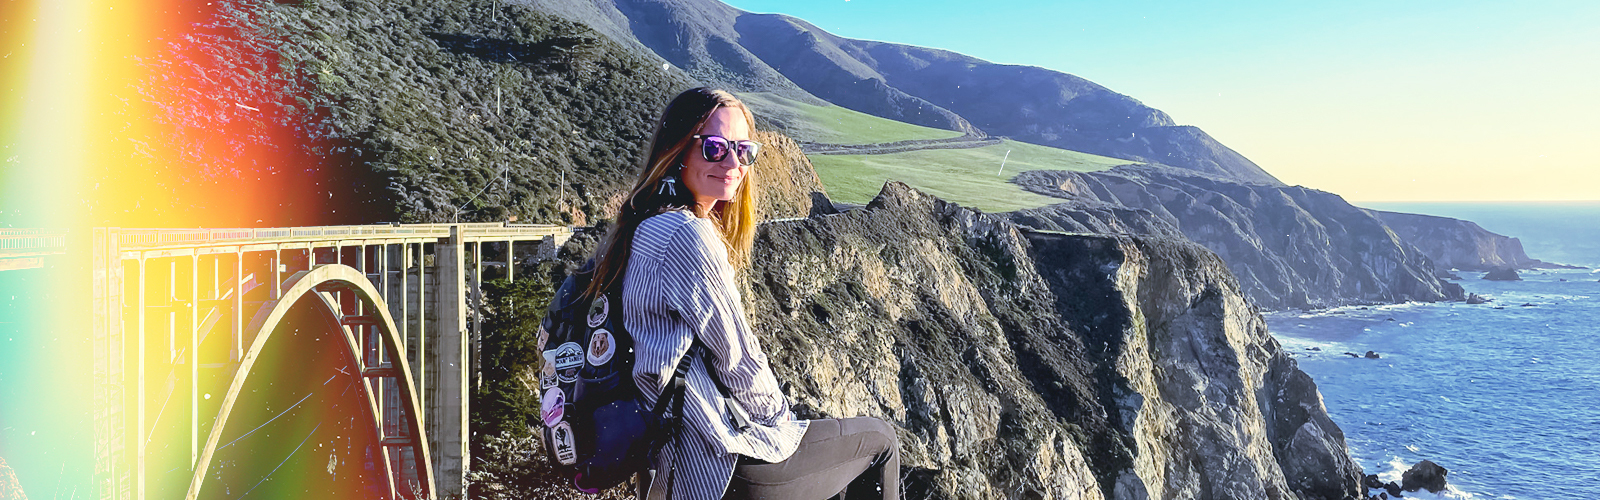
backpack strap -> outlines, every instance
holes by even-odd
[[[707,374],[715,386],[724,402],[724,406],[728,409],[730,422],[733,429],[738,432],[743,432],[748,430],[750,426],[749,420],[742,407],[734,401],[728,388],[721,380],[716,370],[710,367],[708,362],[706,369]],[[706,348],[696,336],[691,352],[698,350],[702,359],[706,359]]]

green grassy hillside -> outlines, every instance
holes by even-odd
[[[831,199],[847,203],[863,204],[875,197],[886,180],[897,180],[946,200],[990,212],[1009,211],[1058,203],[1062,200],[1025,191],[1009,181],[1018,173],[1031,170],[1096,171],[1130,163],[1125,160],[1007,140],[997,145],[970,149],[932,149],[880,155],[813,155],[809,156]],[[1002,158],[1006,164],[1001,172]]]
[[[1125,160],[1008,140],[996,145],[969,149],[933,149],[878,155],[808,155],[831,198],[846,203],[864,204],[876,196],[884,181],[897,180],[950,201],[992,212],[1033,208],[1061,201],[1023,190],[1009,181],[1018,173],[1031,170],[1095,171],[1130,163]],[[920,126],[873,116],[838,106],[819,106],[767,93],[740,93],[739,97],[747,102],[758,119],[800,141],[835,144],[872,144],[911,140],[931,140],[958,137],[960,132]],[[1009,151],[1004,170],[999,167]]]
[[[916,139],[942,139],[960,136],[961,132],[914,125],[869,115],[838,106],[820,106],[782,97],[772,93],[738,93],[740,98],[748,103],[754,113],[773,127],[783,131],[797,141],[836,144],[871,144]]]

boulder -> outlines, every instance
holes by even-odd
[[[1420,489],[1425,489],[1432,493],[1438,493],[1444,490],[1446,486],[1447,469],[1429,460],[1422,460],[1403,473],[1401,484],[1402,490],[1414,492]]]
[[[1369,350],[1365,354],[1365,358],[1370,359],[1378,359],[1382,357],[1374,351]]]
[[[1369,474],[1364,476],[1363,480],[1363,484],[1366,488],[1373,489],[1380,489],[1384,487],[1384,483],[1380,480],[1378,476],[1374,474]]]
[[[1492,301],[1492,299],[1487,297],[1478,295],[1474,293],[1468,296],[1466,303],[1471,304],[1484,304]]]
[[[1520,281],[1521,279],[1515,269],[1509,268],[1501,268],[1490,271],[1483,276],[1483,279],[1495,281]]]

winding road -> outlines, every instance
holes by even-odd
[[[802,153],[824,155],[870,155],[899,153],[918,150],[937,149],[963,149],[984,147],[1002,143],[1002,137],[965,135],[957,137],[942,139],[909,140],[885,143],[865,144],[836,144],[805,142],[799,142]]]

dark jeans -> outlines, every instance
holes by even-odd
[[[857,417],[846,419],[811,420],[798,448],[788,459],[775,464],[740,455],[725,499],[820,500],[840,495],[853,499],[868,498],[899,500],[899,467],[898,440],[893,428],[882,420],[871,417]]]

